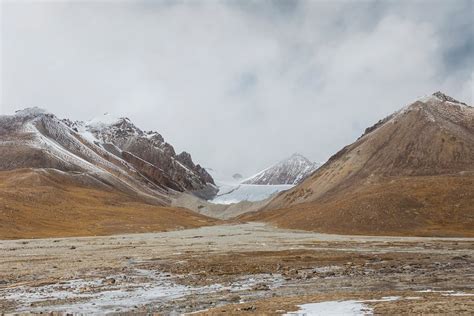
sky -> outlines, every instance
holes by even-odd
[[[88,120],[106,113],[128,117],[141,129],[158,131],[178,152],[185,150],[191,153],[194,161],[225,176],[238,173],[248,176],[298,151],[313,161],[324,161],[344,146],[352,142],[378,120],[423,96],[439,90],[472,106],[474,83],[474,0],[364,1],[269,1],[265,0],[191,1],[9,1],[1,0],[0,114],[10,114],[18,109],[34,106],[42,107],[62,118]]]

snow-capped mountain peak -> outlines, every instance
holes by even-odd
[[[86,122],[88,126],[97,126],[97,127],[101,126],[105,126],[114,125],[127,120],[130,121],[128,118],[122,117],[118,117],[106,112],[101,116],[95,117],[92,119]]]
[[[268,185],[275,185],[288,184],[293,185],[298,183],[307,176],[317,169],[321,164],[312,162],[302,155],[298,153],[294,153],[293,155],[268,168],[245,180],[241,183],[247,184]]]
[[[302,155],[298,153],[295,153],[287,159],[280,161],[287,164],[300,165],[308,165],[313,163],[308,159]]]

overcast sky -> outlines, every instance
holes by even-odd
[[[247,176],[298,151],[314,161],[323,161],[362,134],[366,127],[419,97],[439,90],[473,105],[474,12],[472,0],[434,1],[208,1],[1,1],[1,114],[8,114],[19,108],[40,106],[63,118],[87,120],[107,112],[132,119],[141,129],[158,131],[179,151],[185,150],[191,153],[195,162],[224,174],[241,173]]]

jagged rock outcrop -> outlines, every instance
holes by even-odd
[[[111,153],[120,152],[123,159],[130,163],[139,171],[152,177],[151,179],[166,182],[168,187],[180,191],[194,191],[199,192],[203,190],[209,192],[208,198],[212,197],[216,191],[213,178],[199,165],[195,165],[189,153],[185,152],[177,155],[172,145],[164,141],[164,139],[159,133],[151,131],[144,132],[133,124],[128,118],[113,119],[107,118],[102,120],[98,119],[85,123],[77,123],[82,126],[78,129],[84,132],[92,134],[98,143],[105,148],[112,148]]]

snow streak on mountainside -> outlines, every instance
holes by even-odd
[[[274,165],[243,181],[244,184],[265,185],[296,185],[318,168],[322,164],[312,162],[305,157],[297,153],[295,153],[290,157]]]
[[[190,154],[186,152],[176,154],[172,145],[164,141],[163,137],[159,133],[152,131],[144,132],[133,124],[128,118],[113,118],[107,114],[102,118],[97,118],[87,122],[65,122],[82,135],[100,145],[113,154],[119,155],[148,177],[161,183],[165,183],[165,186],[178,191],[192,191],[197,195],[206,198],[214,196],[217,190],[214,185],[214,181],[207,171],[198,164],[194,164]]]

